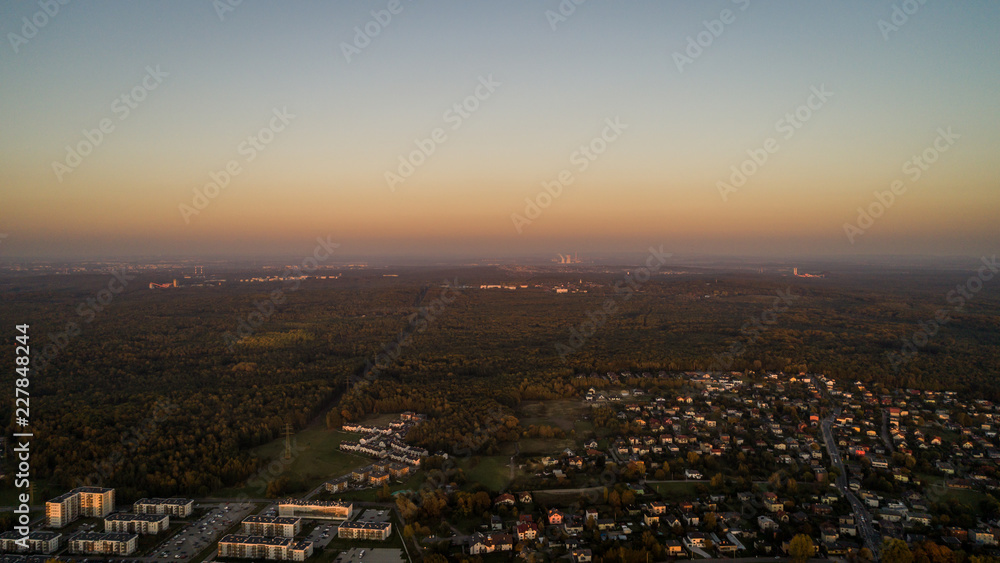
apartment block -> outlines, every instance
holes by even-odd
[[[46,521],[48,527],[57,528],[63,527],[81,516],[104,518],[115,509],[115,490],[110,488],[88,487],[81,487],[72,490],[51,500],[46,502]]]
[[[169,526],[170,522],[170,516],[166,514],[143,514],[119,513],[110,515],[104,519],[105,532],[119,532],[134,533],[143,535],[156,534],[166,530]]]
[[[254,536],[277,537],[293,537],[301,531],[301,518],[293,517],[272,517],[255,515],[246,517],[241,524],[241,534]]]
[[[366,522],[343,522],[338,529],[338,537],[345,539],[354,539],[383,541],[389,538],[392,532],[391,523],[387,522],[376,523]]]
[[[133,506],[133,512],[140,514],[167,514],[176,518],[184,518],[192,514],[194,502],[192,499],[178,498],[144,498],[135,502]]]
[[[279,503],[279,517],[292,517],[318,519],[347,520],[353,515],[353,504],[349,502],[333,501],[315,501],[296,499],[289,499]]]
[[[282,560],[303,561],[313,554],[313,543],[308,541],[297,541],[292,538],[284,538],[231,534],[222,538],[218,545],[218,551],[219,557],[228,557],[246,559]]]
[[[26,542],[17,543],[24,537],[15,531],[9,531],[0,534],[0,551],[10,553],[27,553],[50,554],[58,550],[60,540],[62,535],[56,532],[46,531],[37,531],[29,534]],[[27,547],[22,546],[26,543]]]
[[[135,552],[138,540],[138,535],[133,533],[105,533],[81,532],[70,537],[68,543],[69,552],[73,554],[96,554],[129,556]]]

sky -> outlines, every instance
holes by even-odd
[[[263,2],[244,0],[92,3],[44,0],[0,4],[0,179],[0,260],[33,257],[257,255],[312,252],[317,237],[337,241],[344,254],[478,257],[633,252],[660,245],[674,252],[756,256],[938,255],[973,256],[996,253],[1000,204],[1000,2],[830,0],[807,2],[750,0],[597,2],[579,0],[512,2],[408,0]]]

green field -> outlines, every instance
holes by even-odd
[[[457,459],[457,464],[463,471],[467,480],[467,486],[482,484],[492,491],[500,492],[506,489],[510,482],[509,456],[477,456],[475,457]],[[479,460],[473,468],[473,460]]]
[[[526,427],[530,425],[545,425],[554,426],[562,429],[568,433],[576,428],[576,424],[582,420],[584,415],[590,413],[590,408],[577,398],[565,399],[541,401],[525,401],[518,406],[517,416],[522,426]]]
[[[568,448],[579,452],[581,444],[578,441],[567,438],[562,439],[554,438],[527,438],[520,440],[517,444],[511,443],[506,443],[501,446],[500,450],[501,454],[508,456],[513,454],[532,456],[558,456],[564,449]]]
[[[603,492],[606,487],[601,486],[597,487],[588,487],[584,489],[568,489],[565,491],[552,490],[546,491],[537,491],[533,492],[535,504],[548,505],[569,505],[580,501],[584,499],[591,501],[598,500],[603,502],[604,497]]]
[[[981,502],[986,499],[986,495],[982,492],[974,490],[957,489],[949,488],[942,486],[934,486],[931,493],[927,496],[934,497],[937,502],[946,502],[953,499],[962,505],[966,506],[979,517],[983,516]]]
[[[689,500],[697,497],[697,487],[699,483],[694,481],[688,482],[650,483],[646,485],[665,499],[671,501]]]
[[[290,492],[305,492],[325,481],[372,463],[369,458],[339,451],[339,444],[345,440],[356,440],[359,435],[335,430],[329,430],[321,426],[314,426],[301,431],[294,436],[293,458],[290,462],[284,462],[285,439],[278,439],[254,449],[250,452],[265,461],[265,470],[258,481],[265,481],[285,475],[289,480],[301,482],[303,490]],[[222,489],[214,492],[212,496],[219,498],[229,498],[245,494],[253,498],[264,497],[264,491],[260,485],[244,485],[240,487]]]

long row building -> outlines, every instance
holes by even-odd
[[[317,519],[338,520],[349,520],[353,513],[353,504],[349,502],[335,501],[320,501],[297,499],[287,499],[279,503],[279,516],[284,517]]]
[[[134,533],[144,535],[151,535],[166,531],[170,524],[170,516],[166,514],[145,514],[118,513],[107,516],[104,520],[105,532],[115,532]]]
[[[285,517],[279,516],[273,517],[257,515],[253,515],[245,518],[241,524],[241,534],[253,536],[285,537],[292,538],[301,531],[301,518],[295,517]]]
[[[313,554],[313,543],[308,541],[297,541],[293,538],[283,537],[270,537],[236,534],[229,534],[222,538],[218,545],[218,551],[219,557],[228,557],[244,559],[255,559],[303,561]]]
[[[94,554],[127,556],[132,554],[137,550],[138,535],[134,533],[108,533],[80,532],[70,537],[68,541],[69,552],[73,554]]]
[[[0,551],[10,553],[26,553],[49,554],[53,553],[59,549],[60,540],[63,536],[57,532],[45,531],[36,531],[29,534],[26,541],[22,541],[22,534],[12,530],[0,534]]]
[[[363,454],[380,459],[386,459],[410,465],[419,465],[422,459],[428,455],[427,451],[422,448],[406,444],[404,439],[410,428],[426,420],[426,415],[409,412],[403,412],[398,419],[385,426],[367,425],[356,423],[346,423],[342,425],[342,429],[347,432],[354,432],[362,434],[358,442],[348,441],[340,443],[340,450]]]
[[[429,455],[425,449],[409,445],[397,439],[384,439],[379,436],[371,437],[366,436],[357,442],[351,441],[343,441],[339,446],[341,450],[361,454],[380,459],[385,459],[410,465],[418,466],[423,458]]]
[[[389,538],[392,532],[391,522],[344,522],[338,528],[338,537],[344,539],[349,539],[372,540],[383,541]]]
[[[193,507],[194,503],[193,499],[177,498],[142,498],[134,503],[133,507],[133,511],[138,514],[165,514],[177,518],[184,518],[190,516],[193,512]]]
[[[387,426],[367,425],[356,423],[345,423],[341,426],[344,431],[365,434],[377,434],[389,436],[394,436],[401,440],[411,428],[427,419],[425,414],[419,414],[408,411],[400,414],[399,419],[389,422]]]

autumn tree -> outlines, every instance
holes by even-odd
[[[881,560],[885,563],[913,563],[914,556],[906,542],[902,540],[892,538],[884,539],[881,549]]]
[[[803,563],[815,555],[815,546],[811,537],[804,534],[799,534],[792,538],[790,542],[788,551],[793,560],[799,563]]]

